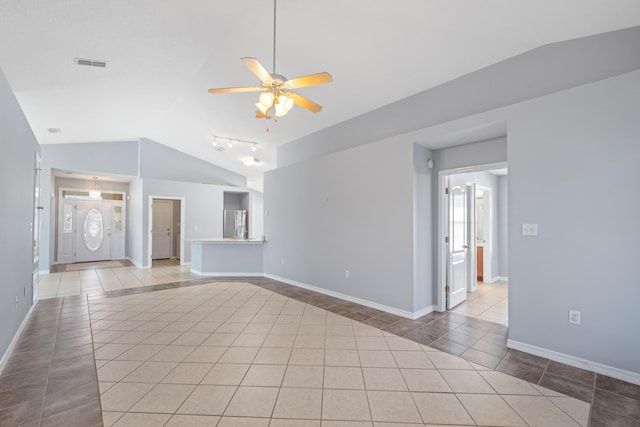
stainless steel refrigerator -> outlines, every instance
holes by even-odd
[[[248,238],[247,218],[247,210],[230,210],[224,209],[223,238],[246,239]]]

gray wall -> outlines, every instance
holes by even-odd
[[[117,141],[113,142],[62,144],[42,144],[42,178],[41,182],[43,211],[42,212],[42,219],[47,231],[42,233],[40,251],[40,269],[48,272],[50,264],[54,262],[55,248],[55,211],[57,194],[52,169],[57,169],[66,171],[94,173],[98,175],[116,175],[130,178],[137,175],[138,167],[138,141]]]
[[[498,181],[498,225],[499,229],[498,233],[499,243],[499,268],[498,275],[502,278],[508,278],[508,226],[509,222],[508,209],[508,175],[499,176]]]
[[[131,260],[139,266],[148,266],[148,258],[149,198],[153,196],[159,198],[184,198],[185,226],[181,233],[181,239],[221,238],[223,234],[223,212],[224,208],[223,195],[224,191],[240,191],[235,187],[145,178],[142,183],[141,201],[140,205],[141,213],[140,223],[136,231],[136,245],[141,245],[134,252],[141,255]],[[185,255],[181,262],[191,262],[191,244],[188,240],[185,244]],[[249,216],[261,216],[262,212],[250,210]]]
[[[265,246],[265,269],[270,273],[410,311],[415,295],[406,273],[414,268],[404,261],[411,256],[412,230],[402,228],[394,234],[384,232],[394,223],[388,217],[399,214],[410,222],[413,196],[400,196],[400,191],[415,189],[403,177],[411,157],[396,136],[392,150],[382,142],[368,143],[389,133],[406,131],[418,122],[427,127],[452,119],[459,128],[481,115],[488,123],[507,122],[508,140],[503,138],[434,151],[435,175],[442,170],[508,161],[508,269],[510,288],[510,343],[530,351],[590,362],[590,367],[609,367],[640,374],[640,312],[636,307],[640,297],[640,274],[637,266],[640,225],[635,219],[640,209],[640,145],[637,140],[640,133],[640,70],[640,58],[637,54],[640,26],[627,30],[563,43],[509,60],[490,77],[487,71],[443,86],[460,109],[445,117],[429,105],[438,96],[422,95],[379,110],[281,147],[279,154],[286,166],[268,173],[265,178],[265,209],[277,212],[276,218],[266,217],[267,234],[274,240]],[[366,268],[375,273],[367,286],[341,277],[344,261],[356,258],[369,260]],[[432,179],[432,225],[437,231],[437,179]],[[538,223],[538,237],[521,236],[522,223]],[[582,312],[582,326],[568,324],[568,309]],[[370,219],[380,227],[376,241],[363,239],[371,229]],[[398,292],[390,295],[385,291],[392,276]],[[355,188],[375,188],[365,200]],[[280,265],[280,257],[293,258],[295,266]],[[366,206],[367,220],[361,223],[354,220]],[[390,198],[391,181],[399,192]],[[437,254],[437,239],[432,239],[432,253]],[[339,211],[342,222],[330,215]],[[505,96],[496,104],[495,95]]]
[[[0,214],[0,234],[3,244],[0,250],[0,270],[2,274],[0,281],[0,359],[4,356],[15,334],[31,306],[32,296],[32,272],[38,269],[38,264],[33,262],[32,240],[33,236],[30,225],[34,220],[34,165],[36,153],[40,151],[38,143],[1,69],[0,72],[0,144],[2,151],[0,159],[0,198],[3,207]],[[23,294],[26,286],[26,296]]]
[[[264,269],[268,274],[410,312],[414,312],[414,266],[413,187],[414,175],[413,164],[414,148],[412,142],[398,138],[369,144],[271,171],[265,174],[265,256]],[[345,278],[345,270],[350,270],[350,278]]]
[[[140,163],[139,176],[143,178],[149,178],[179,181],[246,187],[247,183],[246,177],[168,147],[146,138],[140,138]]]
[[[486,111],[510,105],[640,68],[640,57],[637,46],[640,39],[640,26],[627,29],[543,46],[430,89],[278,147],[278,166],[285,166],[296,162],[389,137],[432,126]]]
[[[640,309],[640,271],[638,267],[640,232],[638,217],[640,210],[640,115],[640,70],[529,102],[516,108],[509,122],[509,339],[640,374]],[[538,236],[521,236],[522,223],[538,223]],[[568,309],[581,310],[582,323],[579,327],[568,323]]]
[[[127,203],[127,247],[126,254],[137,266],[145,266],[147,262],[148,231],[147,227],[148,219],[148,194],[183,197],[189,193],[192,183],[228,183],[241,186],[246,185],[246,178],[242,176],[147,139],[137,141],[107,142],[68,144],[45,144],[42,149],[43,165],[43,176],[42,185],[43,201],[43,224],[47,224],[47,231],[42,233],[41,248],[41,270],[49,270],[49,261],[54,262],[55,222],[55,215],[50,215],[51,210],[55,212],[56,184],[51,185],[55,180],[52,174],[52,169],[90,173],[115,176],[130,181],[128,190],[130,198]],[[156,187],[146,188],[146,183],[159,179],[174,182],[171,186],[165,189]],[[198,232],[197,237],[216,237]],[[187,245],[186,260],[188,263],[190,246]],[[98,181],[98,186],[110,186],[105,182]],[[196,202],[196,208],[201,203]],[[204,225],[205,232],[208,227]]]
[[[434,292],[432,279],[433,275],[433,262],[432,243],[433,237],[431,223],[431,216],[433,209],[431,190],[434,178],[433,171],[427,164],[429,159],[433,157],[432,151],[414,143],[413,148],[413,168],[414,172],[413,183],[413,223],[414,233],[413,237],[414,294],[413,312],[417,312],[426,308],[430,310],[436,305],[436,293]]]

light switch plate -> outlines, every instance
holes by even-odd
[[[534,236],[538,235],[537,226],[537,224],[522,224],[522,235],[527,236]]]

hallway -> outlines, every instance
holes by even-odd
[[[467,293],[467,300],[452,310],[453,313],[459,314],[499,324],[508,325],[508,281],[498,281],[492,284],[477,282],[477,291]]]

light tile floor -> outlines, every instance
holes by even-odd
[[[498,281],[491,284],[477,282],[477,291],[469,293],[467,293],[467,300],[463,303],[453,309],[452,312],[466,316],[501,324],[508,325],[508,282],[504,281]]]
[[[104,422],[105,426],[201,426],[420,426],[441,424],[511,426],[587,426],[590,404],[495,371],[325,310],[245,282],[216,282],[200,285],[90,301],[90,314]]]
[[[40,277],[39,284],[39,298],[44,299],[123,289],[191,280],[202,277],[191,274],[189,265],[180,265],[178,260],[159,260],[153,262],[153,269],[143,269],[133,266],[114,267],[111,261],[87,264],[87,266],[101,266],[105,268],[92,268],[82,269],[83,264],[71,264],[66,267],[72,271],[67,271],[45,274]]]

